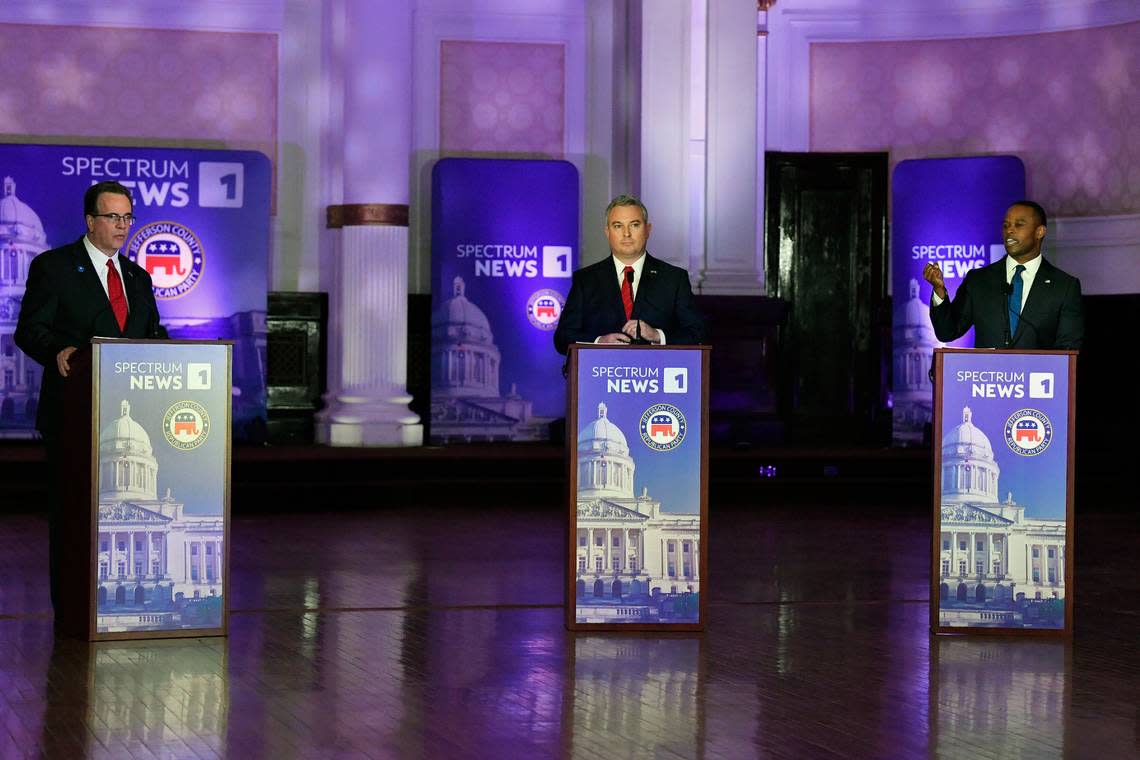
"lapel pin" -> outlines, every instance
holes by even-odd
[[[1046,283],[1044,284],[1050,284],[1051,282],[1051,280],[1047,279],[1043,281]]]
[[[86,272],[85,271],[85,267],[81,265],[77,267],[77,271],[80,273]]]

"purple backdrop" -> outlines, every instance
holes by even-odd
[[[893,364],[892,393],[894,442],[903,445],[922,443],[923,429],[931,420],[932,388],[928,375],[935,347],[944,345],[936,340],[929,318],[931,288],[921,276],[925,264],[933,261],[941,266],[951,298],[968,269],[983,266],[1005,255],[1001,240],[1001,221],[1009,204],[1025,196],[1025,170],[1020,158],[1010,156],[908,160],[898,163],[892,175],[892,222]],[[948,346],[973,346],[973,331]]]
[[[28,414],[38,392],[40,367],[9,346],[25,286],[28,262],[40,252],[76,241],[84,233],[83,194],[93,182],[116,179],[131,188],[136,220],[122,252],[152,273],[158,309],[172,338],[234,340],[233,369],[233,431],[240,441],[264,438],[266,407],[264,363],[269,233],[270,163],[260,152],[54,145],[0,145],[0,176],[6,178],[0,205],[0,248],[5,262],[0,272],[0,338],[4,343],[0,358],[13,375],[3,391],[11,413],[0,419],[0,429],[27,436],[34,423],[34,414]]]
[[[562,358],[554,351],[552,338],[578,259],[579,187],[576,167],[563,161],[466,159],[443,159],[433,169],[432,219],[431,440],[438,442],[474,440],[547,440],[549,422],[565,414],[565,385],[561,374]]]

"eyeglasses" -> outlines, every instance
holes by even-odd
[[[112,225],[117,226],[121,223],[125,223],[129,227],[133,225],[137,218],[132,214],[123,215],[115,213],[105,213],[103,214],[93,214],[92,216],[97,218],[101,217],[107,219]]]

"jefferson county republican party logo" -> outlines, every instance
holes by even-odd
[[[204,407],[194,401],[179,401],[170,406],[164,415],[163,430],[166,439],[174,448],[182,450],[192,450],[206,441],[210,428],[210,419]]]
[[[184,225],[173,222],[154,222],[141,227],[131,238],[128,245],[127,256],[150,274],[156,299],[173,299],[183,296],[193,288],[201,278],[204,258],[201,243],[193,232]]]
[[[549,331],[555,329],[562,311],[564,302],[562,294],[552,289],[540,289],[531,295],[527,303],[527,316],[532,325],[542,330]]]
[[[1015,453],[1022,456],[1032,456],[1042,453],[1050,444],[1053,432],[1051,424],[1047,416],[1038,410],[1025,408],[1017,411],[1010,415],[1005,424],[1004,433],[1007,445]]]
[[[655,404],[647,409],[640,420],[640,432],[643,442],[650,448],[656,451],[668,451],[680,445],[686,433],[686,420],[678,408],[669,404]]]

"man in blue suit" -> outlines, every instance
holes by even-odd
[[[564,355],[573,342],[613,344],[636,342],[677,345],[702,343],[705,336],[704,322],[695,305],[687,271],[647,254],[646,243],[652,229],[645,206],[634,196],[620,194],[610,202],[605,211],[605,232],[612,256],[575,272],[567,300],[554,335],[555,348]]]
[[[75,537],[67,533],[67,516],[61,513],[60,485],[73,474],[62,471],[63,384],[72,372],[72,355],[94,337],[133,338],[167,338],[167,333],[161,324],[149,273],[120,253],[134,220],[130,190],[116,182],[99,182],[85,192],[84,205],[87,233],[75,242],[38,254],[31,262],[14,339],[21,350],[44,367],[36,424],[46,444],[49,470],[49,554],[51,598],[59,619],[64,556]]]
[[[1047,227],[1046,211],[1038,204],[1029,200],[1016,202],[1007,210],[1003,223],[1003,241],[1007,255],[997,262],[968,272],[951,301],[945,286],[941,269],[933,263],[926,264],[922,275],[933,287],[930,315],[935,334],[940,341],[947,342],[957,339],[974,327],[976,348],[1045,349],[1080,349],[1084,333],[1083,312],[1079,279],[1062,271],[1042,258],[1042,246]]]

